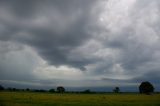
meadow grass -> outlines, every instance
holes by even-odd
[[[112,93],[100,94],[78,94],[66,93],[62,94],[52,93],[26,92],[6,92],[2,91],[4,92],[0,92],[0,106],[160,106],[160,94],[156,94],[148,95],[135,93],[131,94],[127,94],[123,93],[119,94]]]

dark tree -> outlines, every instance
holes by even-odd
[[[146,81],[147,82],[142,82],[139,87],[139,91],[140,93],[151,94],[153,91],[154,93],[154,88],[152,84],[150,82]]]
[[[35,89],[34,92],[46,92],[46,90],[40,89]]]
[[[113,92],[117,93],[120,92],[120,88],[119,87],[115,87],[115,89],[113,89]]]
[[[61,86],[60,86],[58,87],[57,88],[57,92],[61,93],[65,92],[65,88]]]
[[[88,90],[84,90],[83,93],[91,93],[90,89],[86,89]]]
[[[26,91],[30,91],[30,89],[28,88],[26,88]]]
[[[12,88],[10,87],[7,88],[8,91],[12,91]]]
[[[55,91],[55,89],[51,89],[48,91],[54,93]]]
[[[4,90],[4,87],[0,85],[0,90]]]
[[[17,89],[16,88],[12,88],[12,91],[17,91]]]

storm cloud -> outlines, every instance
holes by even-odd
[[[60,85],[69,86],[113,86],[118,84],[127,85],[137,85],[142,81],[146,80],[151,82],[158,86],[159,82],[157,81],[160,74],[160,37],[160,29],[160,4],[159,0],[129,0],[131,1],[123,0],[101,0],[103,1],[93,0],[78,1],[72,0],[26,0],[1,0],[0,3],[0,79],[1,83],[19,82],[44,84],[49,86],[53,85],[54,86]],[[151,75],[154,77],[149,77]]]

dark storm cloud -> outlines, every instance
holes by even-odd
[[[91,9],[95,1],[91,0],[81,1],[76,1],[72,0],[66,1],[61,1],[57,0],[51,1],[34,1],[30,0],[26,1],[21,0],[11,1],[7,1],[1,1],[2,11],[1,9],[1,14],[5,15],[0,17],[1,23],[4,28],[4,30],[0,36],[1,40],[10,40],[23,43],[32,46],[39,54],[43,59],[47,60],[49,64],[58,66],[61,65],[68,65],[85,69],[84,68],[83,66],[85,65],[87,60],[77,61],[67,59],[68,55],[70,55],[70,50],[71,50],[80,45],[84,43],[89,37],[90,36],[87,31],[87,27],[89,27],[91,19]],[[39,25],[35,22],[38,20],[43,23],[41,24],[43,25]],[[42,22],[45,21],[44,23]],[[22,33],[24,32],[25,34]]]

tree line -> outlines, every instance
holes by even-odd
[[[47,90],[41,89],[28,89],[30,88],[23,89],[11,88],[13,87],[4,88],[1,84],[0,87],[0,91],[6,90],[7,91],[27,91],[40,92],[51,92],[64,93],[65,92],[65,88],[61,86],[58,86],[56,90],[54,89]]]
[[[0,91],[4,90],[11,91],[26,91],[41,92],[45,92],[58,93],[62,93],[66,92],[65,88],[63,86],[59,86],[55,89],[57,90],[54,89],[51,89],[47,91],[48,90],[38,89],[28,89],[30,88],[22,89],[11,88],[7,88],[5,89],[1,84],[0,87]],[[146,81],[144,82],[142,82],[139,86],[139,92],[143,94],[152,94],[154,91],[154,87],[150,82]],[[94,92],[93,92],[89,89],[79,92],[76,93],[96,93]],[[119,87],[115,87],[113,90],[114,93],[120,93],[120,88]]]

